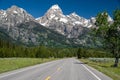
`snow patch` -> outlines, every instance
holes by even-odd
[[[46,23],[41,23],[41,25],[46,26]]]
[[[78,24],[83,24],[83,23],[79,21],[76,21],[73,23]]]
[[[57,20],[60,18],[56,17],[53,19]]]
[[[42,18],[40,17],[39,17],[34,20],[40,20]]]
[[[59,7],[56,3],[56,5],[54,5],[50,8],[53,9],[59,9]]]
[[[13,11],[13,13],[17,14],[18,12],[17,11]]]
[[[84,24],[88,24],[88,20],[86,20],[85,19]]]
[[[66,23],[68,22],[68,20],[64,18],[60,18],[60,21]]]
[[[70,15],[77,16],[75,17],[79,16],[74,12]]]
[[[50,19],[54,18],[55,16],[56,15],[52,14],[50,15]]]
[[[88,28],[93,27],[91,26],[93,25],[89,25],[89,26],[86,27]]]
[[[7,15],[5,11],[3,14],[5,17]]]
[[[113,20],[109,15],[108,18],[108,22],[112,22]]]
[[[57,29],[56,31],[63,35],[65,34],[61,31],[62,30]]]

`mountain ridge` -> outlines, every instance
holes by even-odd
[[[90,19],[86,19],[80,16],[74,12],[68,15],[64,15],[61,8],[56,4],[57,5],[54,5],[48,9],[44,16],[41,17],[36,19],[30,14],[25,10],[22,8],[18,7],[14,5],[9,8],[6,10],[0,10],[0,30],[5,32],[0,34],[6,34],[11,38],[12,38],[11,40],[17,41],[22,43],[26,45],[39,45],[54,46],[52,45],[61,46],[59,45],[66,46],[82,46],[86,44],[87,47],[87,44],[93,43],[89,35],[89,32],[91,27],[95,27],[95,17],[93,17]],[[109,15],[109,21],[110,19],[111,21],[110,17]]]

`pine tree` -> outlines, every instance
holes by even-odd
[[[111,25],[109,24],[107,18],[108,18],[108,14],[105,12],[98,14],[96,20],[96,26],[98,26],[98,29],[96,29],[96,35],[100,37],[101,38],[102,38],[104,45],[103,46],[107,49],[108,49],[113,53],[115,58],[115,62],[114,67],[117,67],[118,65],[118,63],[120,55],[120,10],[119,9],[115,10],[113,17],[114,15],[114,23]]]

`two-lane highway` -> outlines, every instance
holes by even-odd
[[[20,69],[12,71],[6,73],[0,74],[0,80],[112,80],[112,79],[100,72],[94,69],[74,58],[68,58],[70,59],[66,59],[58,60],[54,61],[41,64],[33,66]]]

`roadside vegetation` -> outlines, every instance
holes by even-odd
[[[82,61],[104,73],[109,76],[113,79],[116,80],[120,80],[120,64],[119,60],[120,56],[120,9],[116,9],[118,10],[115,10],[113,14],[113,18],[114,22],[110,23],[108,21],[108,16],[107,12],[103,12],[98,14],[96,17],[96,23],[95,21],[96,26],[93,30],[92,34],[94,37],[95,41],[94,41],[96,45],[96,40],[100,39],[102,44],[101,48],[102,50],[99,49],[95,51],[87,50],[83,48],[79,48],[77,53],[77,57]],[[94,55],[91,54],[94,53]],[[93,58],[94,56],[96,58]],[[91,56],[92,58],[90,58]],[[88,55],[85,55],[86,54]]]
[[[93,33],[95,37],[95,38],[100,39],[101,39],[101,41],[103,45],[102,47],[114,55],[115,61],[114,65],[112,66],[117,67],[118,67],[119,60],[120,56],[120,9],[116,9],[113,13],[113,18],[114,22],[110,23],[109,21],[108,23],[108,19],[109,15],[105,11],[101,13],[98,13],[97,17],[96,15],[96,21],[95,23],[97,27],[96,26],[93,30]]]
[[[90,66],[91,66],[96,69],[100,71],[101,72],[102,72],[110,77],[114,80],[120,80],[120,66],[118,67],[116,68],[110,65],[113,65],[114,62],[114,58],[89,58],[85,59],[81,59],[79,60],[85,63]],[[120,63],[118,64],[120,65]]]
[[[32,66],[33,65],[42,63],[54,60],[58,59],[56,58],[57,59],[53,58],[0,58],[0,73],[13,70],[18,69],[23,67]]]

